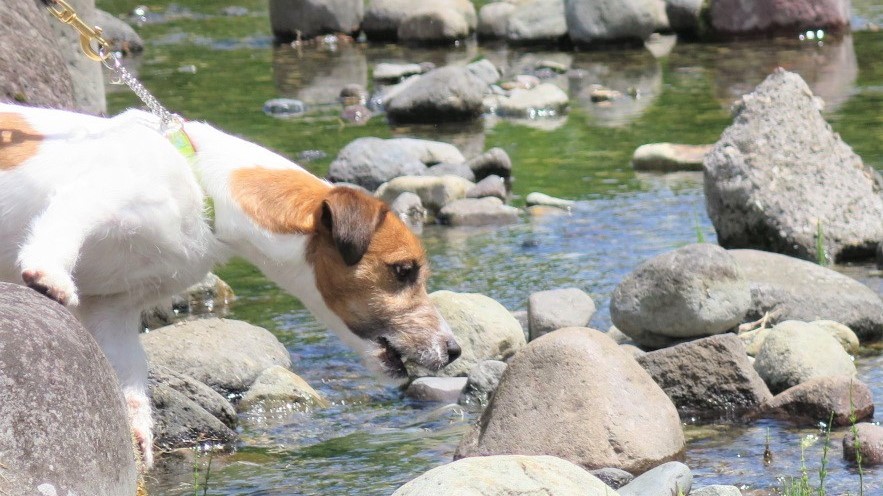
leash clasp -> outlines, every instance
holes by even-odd
[[[102,32],[101,28],[90,26],[80,19],[75,10],[64,0],[53,0],[51,5],[47,5],[47,9],[57,18],[62,22],[71,26],[76,29],[80,36],[80,45],[82,50],[87,57],[95,61],[103,61],[111,55],[110,44],[101,36]],[[96,50],[92,45],[93,41],[99,46]]]

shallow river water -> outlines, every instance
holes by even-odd
[[[825,101],[828,120],[870,165],[883,169],[883,33],[863,31],[841,40],[769,40],[731,44],[677,44],[669,55],[656,58],[649,51],[571,52],[513,49],[468,43],[452,49],[408,49],[393,45],[340,44],[332,48],[272,48],[264,1],[244,0],[244,15],[224,15],[220,2],[189,1],[170,8],[163,0],[148,5],[156,15],[138,29],[148,42],[145,54],[129,63],[167,106],[189,118],[206,120],[297,159],[321,151],[324,158],[299,162],[321,176],[340,147],[360,136],[413,136],[454,142],[468,157],[495,145],[506,149],[514,161],[514,204],[532,190],[579,201],[571,216],[529,219],[512,226],[483,229],[452,229],[430,226],[423,231],[434,273],[429,288],[484,293],[513,310],[524,308],[530,292],[573,285],[591,294],[598,308],[591,325],[602,330],[610,325],[607,307],[611,292],[621,278],[646,258],[700,239],[715,242],[714,231],[705,212],[701,178],[697,173],[661,175],[633,173],[629,161],[633,149],[647,142],[713,143],[729,122],[728,106],[740,95],[749,91],[778,65],[800,73]],[[330,408],[311,412],[279,411],[242,415],[241,443],[233,454],[174,454],[163,456],[148,481],[151,496],[191,495],[211,462],[208,495],[388,495],[399,485],[431,468],[450,461],[456,444],[475,413],[406,399],[394,386],[378,382],[337,339],[324,330],[297,301],[281,292],[247,264],[235,260],[218,271],[239,296],[226,315],[271,329],[291,351],[295,370],[334,404]],[[517,122],[488,117],[478,124],[438,127],[392,127],[379,115],[364,126],[347,125],[338,118],[337,93],[348,82],[370,87],[370,70],[378,62],[460,62],[486,57],[512,75],[542,59],[558,60],[575,70],[551,80],[571,94],[571,112],[558,119]],[[739,485],[745,494],[772,494],[785,476],[800,476],[801,440],[821,433],[820,429],[795,429],[781,422],[698,424],[686,421],[686,462],[694,472],[696,486],[718,483]],[[841,431],[833,432],[827,489],[829,494],[858,494],[858,472],[841,461]],[[883,354],[870,350],[856,361],[862,378],[873,390],[878,412],[883,410]],[[263,115],[262,102],[280,96],[302,99],[310,109],[301,119],[281,120]],[[592,82],[623,91],[637,87],[640,98],[607,108],[591,103],[588,94]],[[866,266],[838,268],[883,292],[883,280]],[[883,495],[883,468],[864,471],[865,494]],[[137,103],[128,92],[113,86],[108,100],[112,112]],[[99,0],[99,5],[116,14],[128,13],[137,3],[127,0]],[[812,477],[816,477],[822,442],[809,445],[804,456]],[[875,3],[856,2],[878,26],[883,15]],[[762,462],[767,438],[774,456],[772,464]]]

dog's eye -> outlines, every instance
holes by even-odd
[[[412,262],[404,262],[402,263],[391,264],[391,269],[396,278],[400,282],[415,282],[419,270],[419,266]]]

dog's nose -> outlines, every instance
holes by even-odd
[[[452,362],[459,358],[462,352],[460,345],[453,339],[449,339],[447,342],[448,364]]]

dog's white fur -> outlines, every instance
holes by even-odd
[[[109,119],[59,111],[0,104],[0,114],[17,114],[40,138],[37,152],[14,166],[0,167],[0,280],[40,287],[69,307],[92,333],[117,371],[129,407],[132,425],[148,466],[152,463],[152,427],[146,379],[147,365],[138,337],[140,311],[198,282],[212,266],[235,254],[245,257],[282,287],[296,296],[325,324],[357,349],[365,349],[364,341],[350,332],[341,317],[330,309],[317,287],[316,275],[305,255],[311,235],[268,232],[246,214],[229,192],[230,174],[239,169],[258,166],[267,169],[304,170],[275,153],[200,123],[190,122],[184,125],[198,152],[192,165],[158,131],[159,121],[149,113],[133,110]],[[436,367],[447,363],[453,335],[440,317],[421,353],[433,355]],[[213,200],[215,216],[214,232],[204,218],[205,194]],[[16,131],[0,129],[13,142]]]

